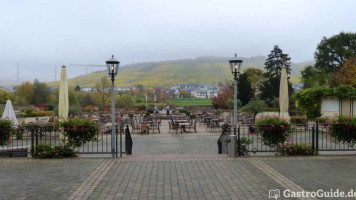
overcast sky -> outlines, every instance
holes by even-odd
[[[243,0],[103,0],[99,1],[81,0],[15,0],[0,0],[0,69],[2,73],[0,77],[0,84],[16,83],[16,63],[20,62],[20,82],[37,78],[41,81],[54,81],[54,66],[73,63],[94,64],[103,64],[113,53],[123,65],[136,62],[186,58],[192,58],[200,56],[230,56],[237,52],[239,56],[249,57],[259,55],[267,55],[276,43],[291,56],[293,62],[299,62],[312,59],[318,42],[325,36],[329,37],[342,31],[351,32],[356,32],[356,0],[350,0],[262,0],[247,1]],[[84,68],[68,68],[68,76],[73,77],[85,72]]]

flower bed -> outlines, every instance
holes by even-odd
[[[350,147],[353,147],[356,142],[356,117],[340,116],[339,115],[336,119],[332,120],[332,122],[329,127],[330,129],[330,134],[332,138],[331,141],[338,144],[338,143],[342,143],[346,144]]]
[[[266,145],[273,147],[278,146],[278,147],[286,141],[290,135],[290,133],[291,125],[289,121],[282,119],[278,117],[264,117],[266,118],[261,118],[257,123],[257,127],[258,133],[261,137],[262,142]]]

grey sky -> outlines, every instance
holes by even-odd
[[[115,0],[108,1],[70,0],[50,1],[46,0],[0,0],[0,67],[2,74],[0,80],[0,84],[16,83],[16,63],[20,62],[20,81],[31,80],[38,78],[42,81],[54,81],[54,66],[72,63],[102,64],[113,54],[124,64],[136,62],[186,58],[209,55],[216,56],[230,56],[237,52],[239,56],[246,56],[267,55],[276,43],[292,57],[292,62],[298,62],[312,59],[317,44],[324,35],[328,37],[343,31],[356,31],[356,1],[352,0],[335,1],[331,0],[255,0],[251,1],[233,0]],[[73,77],[83,73],[85,69],[77,68],[68,68],[68,76]]]

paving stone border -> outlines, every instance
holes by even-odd
[[[105,176],[111,168],[115,162],[115,160],[113,159],[108,159],[101,163],[92,173],[73,193],[68,199],[68,200],[87,199],[90,195],[95,189]]]
[[[275,170],[271,167],[266,164],[260,160],[252,158],[252,159],[249,160],[253,165],[265,174],[271,178],[280,185],[284,188],[289,190],[295,192],[307,191],[300,186],[295,183]],[[311,198],[297,198],[300,199],[313,199]]]

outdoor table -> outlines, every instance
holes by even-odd
[[[181,128],[181,133],[182,131],[187,132],[185,128],[185,127],[190,125],[190,123],[186,122],[180,122],[182,123],[178,123]]]

